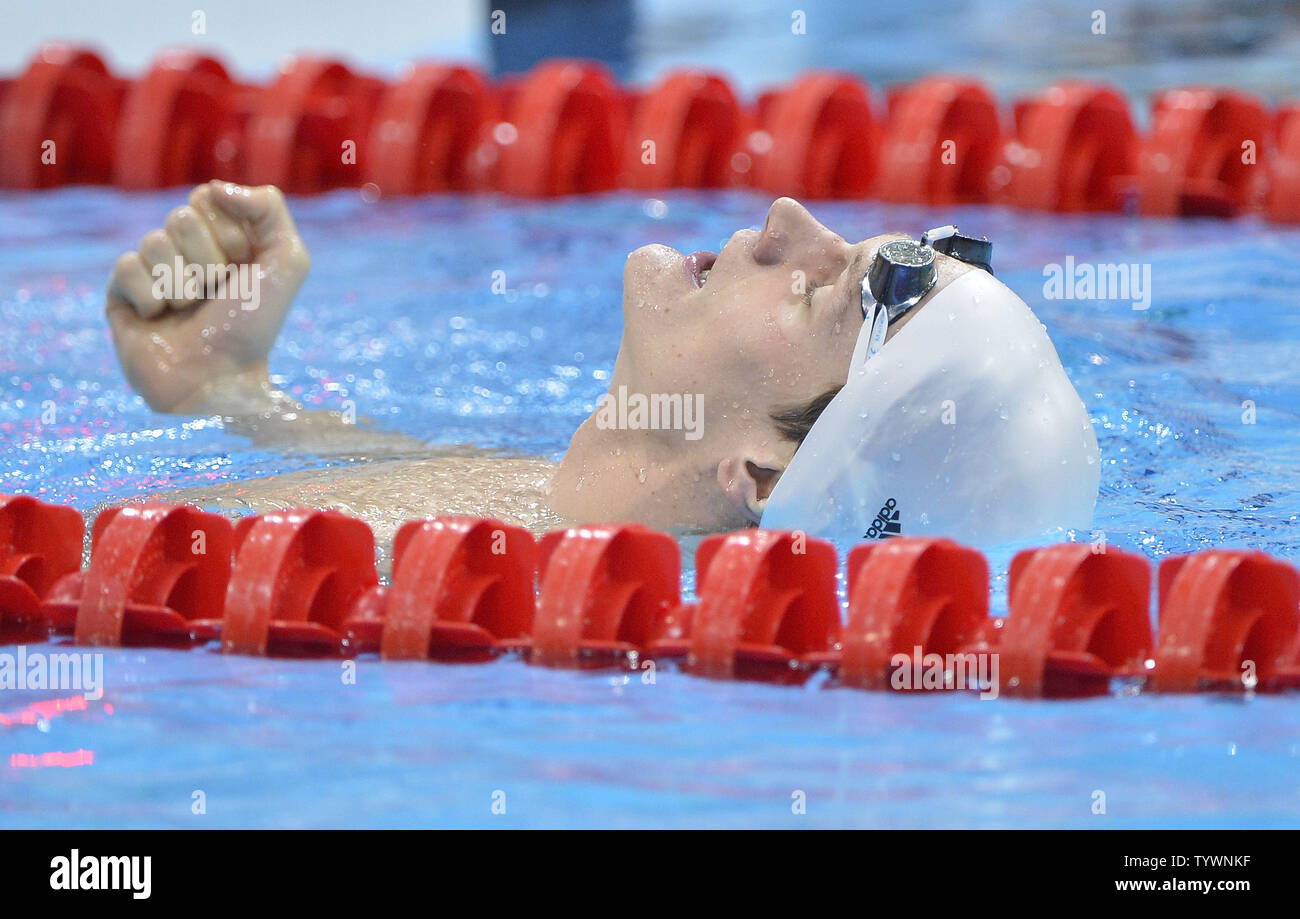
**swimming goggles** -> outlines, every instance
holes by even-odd
[[[991,264],[992,244],[985,238],[962,234],[954,224],[925,231],[919,242],[911,239],[894,240],[880,246],[861,283],[861,305],[867,337],[865,359],[875,355],[884,345],[889,329],[920,302],[936,283],[936,253],[941,252],[992,273]]]

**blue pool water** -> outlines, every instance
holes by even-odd
[[[842,690],[719,683],[662,670],[653,686],[611,674],[551,672],[506,659],[489,665],[388,665],[362,660],[355,685],[343,683],[338,663],[236,659],[205,652],[106,651],[104,698],[52,714],[42,692],[0,692],[0,826],[1214,826],[1300,826],[1300,727],[1295,698],[1137,697],[1054,703],[948,697],[904,698]],[[1300,263],[1300,232],[1257,223],[1048,216],[979,208],[946,212],[855,202],[812,205],[814,215],[850,238],[953,221],[996,239],[995,268],[1040,314],[1096,423],[1105,469],[1095,526],[1111,544],[1159,557],[1221,545],[1252,546],[1295,561],[1300,510]],[[453,197],[367,203],[353,190],[292,203],[315,264],[271,359],[282,386],[311,406],[336,408],[351,398],[360,413],[436,443],[468,443],[557,457],[606,385],[622,325],[618,303],[623,254],[650,241],[685,249],[714,248],[737,227],[760,224],[770,199],[748,193],[672,194],[659,203],[630,193],[548,203]],[[103,284],[114,257],[160,221],[182,193],[134,194],[84,189],[0,198],[0,489],[90,508],[105,501],[325,463],[326,459],[259,452],[215,421],[154,415],[124,383],[101,318]],[[1074,261],[1150,264],[1153,295],[1145,312],[1125,302],[1044,300],[1043,266]],[[87,765],[21,765],[57,751]],[[504,271],[510,295],[491,293],[493,271]],[[1107,814],[1090,812],[1096,790],[1106,792]],[[791,814],[795,792],[807,793],[807,814]],[[205,793],[206,814],[191,813],[194,791]],[[506,814],[492,814],[494,792],[505,792]],[[999,569],[1014,546],[990,554]]]

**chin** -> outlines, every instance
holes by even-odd
[[[638,248],[629,254],[623,274],[625,293],[625,300],[634,299],[627,294],[632,291],[643,295],[655,290],[660,296],[674,292],[679,293],[689,288],[683,255],[670,247],[658,243]]]

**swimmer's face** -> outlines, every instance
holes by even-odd
[[[755,469],[781,471],[792,457],[796,444],[781,436],[771,415],[806,404],[844,381],[862,322],[859,287],[877,247],[894,236],[884,236],[852,244],[822,225],[799,202],[783,197],[772,204],[762,230],[738,230],[717,253],[684,254],[660,244],[643,247],[629,255],[624,275],[624,336],[614,376],[633,392],[703,394],[705,433],[719,453],[737,448],[727,468],[718,470],[721,487]],[[764,483],[754,484],[761,501]]]
[[[861,323],[859,284],[869,260],[857,257],[875,249],[871,241],[853,246],[817,221],[802,205],[790,198],[779,198],[770,208],[762,231],[743,229],[732,235],[720,252],[686,255],[663,245],[649,245],[630,253],[625,270],[623,303],[626,329],[619,357],[631,378],[657,391],[683,391],[683,386],[710,395],[736,395],[737,407],[717,406],[722,411],[747,415],[811,399],[828,388],[843,382]]]

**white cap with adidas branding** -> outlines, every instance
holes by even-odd
[[[795,530],[847,543],[896,535],[945,536],[977,546],[1024,540],[1091,525],[1100,474],[1098,446],[1090,419],[1041,323],[1023,301],[987,271],[968,270],[932,297],[873,357],[862,341],[871,331],[865,323],[845,386],[820,416],[769,497],[761,524],[765,528]]]

